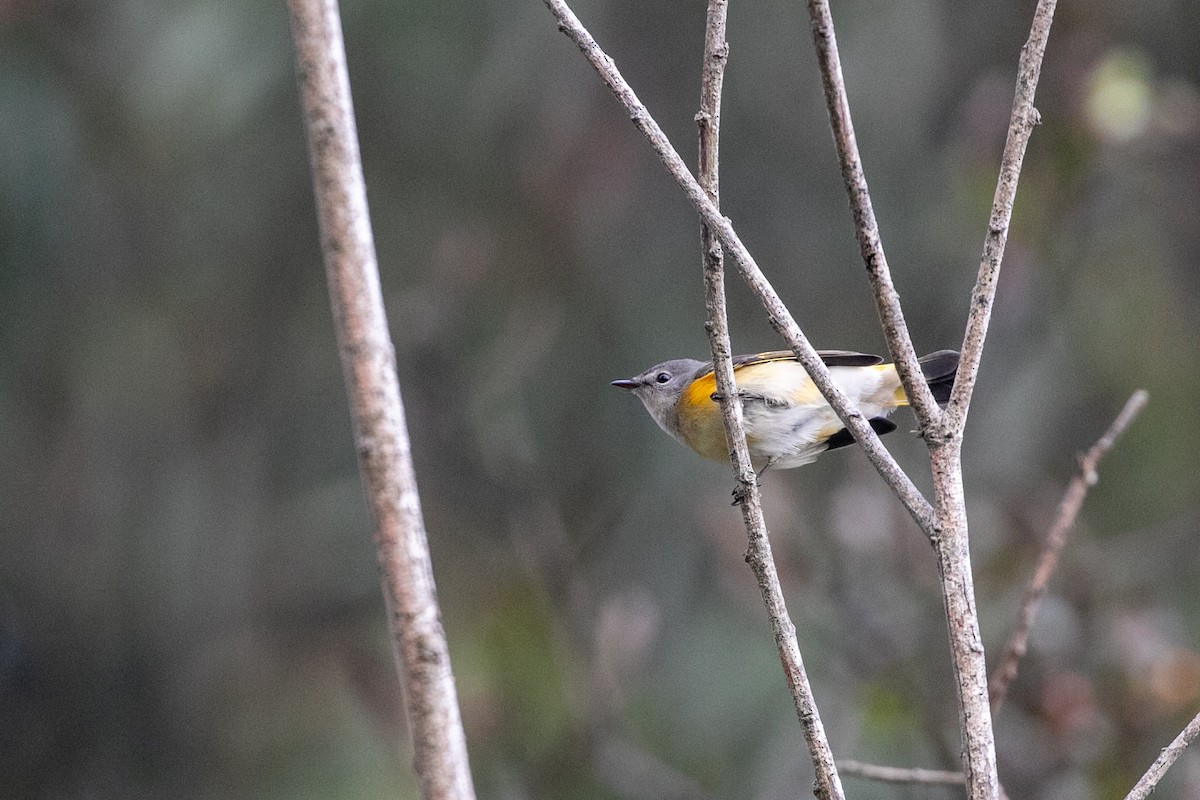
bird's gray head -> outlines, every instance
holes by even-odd
[[[658,364],[632,378],[613,381],[612,385],[630,391],[641,400],[647,410],[662,429],[673,436],[678,436],[678,417],[676,405],[683,390],[693,380],[697,373],[708,366],[705,362],[692,359],[675,359]]]

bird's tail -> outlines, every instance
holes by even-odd
[[[922,357],[918,361],[921,367],[923,375],[931,390],[936,402],[942,405],[946,404],[949,400],[959,362],[959,352],[951,350],[941,350]],[[895,390],[895,401],[898,406],[909,404],[902,386],[898,386]]]

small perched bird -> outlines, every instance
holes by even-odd
[[[733,360],[735,381],[743,403],[745,436],[755,468],[792,468],[814,461],[821,452],[853,444],[853,438],[790,350],[738,356]],[[704,458],[727,462],[729,455],[721,416],[712,363],[691,359],[665,361],[632,378],[613,381],[612,385],[633,392],[662,429]],[[818,351],[836,385],[863,414],[879,435],[893,431],[897,426],[886,418],[895,408],[909,404],[894,365],[874,355],[845,351]],[[945,349],[919,359],[923,374],[938,403],[948,402],[960,355]]]

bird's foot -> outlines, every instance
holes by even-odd
[[[750,493],[750,484],[740,483],[732,490],[732,495],[733,499],[730,505],[735,507],[743,505]],[[753,485],[756,488],[762,486],[761,481],[756,479]]]

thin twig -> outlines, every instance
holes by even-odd
[[[1050,578],[1055,570],[1061,553],[1090,486],[1094,485],[1098,479],[1097,470],[1099,463],[1125,429],[1139,414],[1149,398],[1146,390],[1137,390],[1128,400],[1121,411],[1104,434],[1078,461],[1079,470],[1068,486],[1059,504],[1057,516],[1048,533],[1034,573],[1023,595],[1017,623],[989,680],[990,703],[994,714],[1002,706],[1012,681],[1017,677],[1019,664],[1026,653],[1029,632]]]
[[[884,252],[856,140],[845,87],[832,17],[827,0],[808,0],[811,27],[842,176],[847,190],[861,252],[875,296],[877,309],[890,352],[922,432],[937,432],[942,414],[923,376]]]
[[[1014,102],[976,284],[972,292],[967,324],[962,345],[959,369],[945,415],[943,436],[957,440],[964,429],[992,310],[1024,155],[1033,129],[1040,121],[1040,115],[1033,104],[1057,0],[1038,0],[1029,37],[1021,52]]]
[[[834,384],[825,365],[733,229],[690,172],[663,132],[609,58],[563,0],[544,0],[547,6],[558,21],[560,30],[575,42],[585,57],[625,108],[635,126],[642,132],[687,197],[733,259],[739,273],[767,311],[770,323],[778,331],[841,420],[851,432],[871,462],[921,528],[928,533],[935,527],[933,508],[895,461],[861,413]]]
[[[953,785],[962,786],[965,782],[965,775],[961,772],[914,768],[905,768],[877,765],[854,761],[843,760],[840,765],[843,775],[881,782],[932,785]]]
[[[1200,733],[1200,714],[1198,714],[1167,747],[1162,750],[1159,756],[1130,792],[1126,796],[1125,800],[1145,800],[1153,793],[1158,783],[1169,768]]]
[[[361,475],[374,524],[374,539],[391,626],[393,648],[400,669],[414,748],[414,765],[424,800],[471,800],[475,797],[445,635],[442,626],[391,343],[383,305],[352,107],[340,20],[336,0],[288,0],[329,291],[353,423]]]
[[[814,766],[814,794],[822,800],[842,800],[844,795],[831,750],[806,673],[793,624],[789,616],[771,550],[755,474],[746,442],[742,419],[742,402],[735,385],[725,298],[723,249],[718,238],[705,223],[702,227],[703,264],[708,332],[724,426],[748,537],[746,559],[754,573],[767,609],[781,663]],[[725,33],[728,0],[709,0],[707,19],[700,110],[696,117],[699,131],[699,182],[714,206],[719,204],[719,145],[721,90],[728,49]]]

